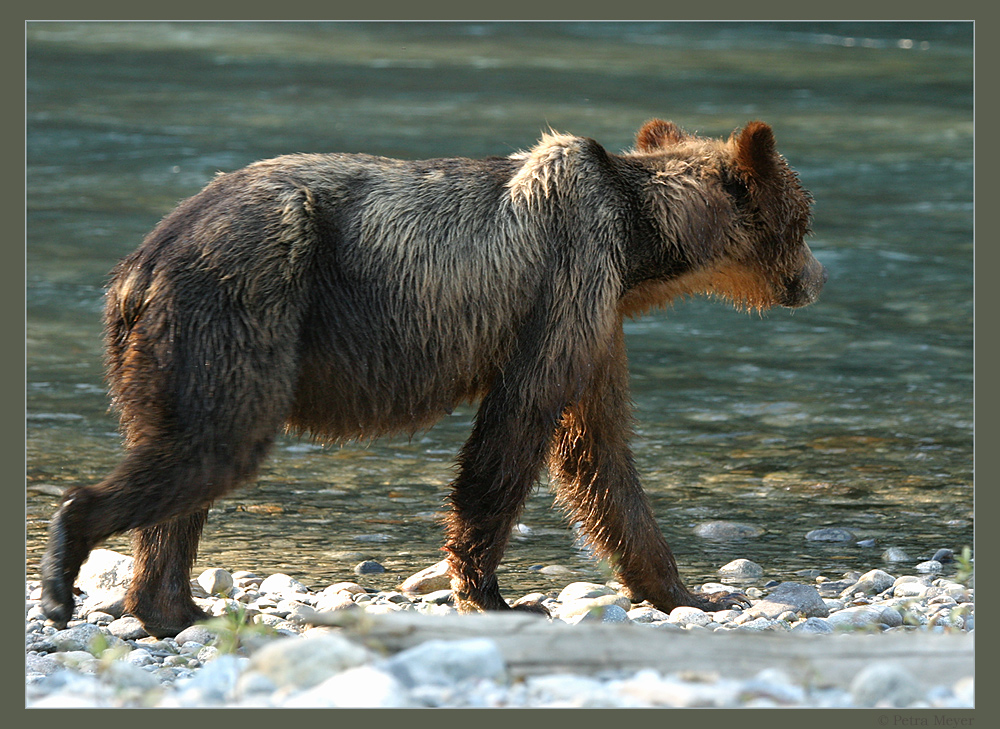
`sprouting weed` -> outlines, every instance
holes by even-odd
[[[240,605],[237,609],[227,608],[224,615],[198,623],[216,636],[215,646],[221,654],[233,654],[248,643],[257,639],[274,637],[278,634],[273,628],[265,624],[260,624],[249,622],[245,606]]]
[[[113,662],[124,659],[129,653],[131,649],[127,643],[122,642],[114,647],[110,647],[106,636],[102,633],[98,633],[91,640],[88,645],[88,652],[98,659],[98,665],[97,669],[98,673],[102,673],[106,672]]]
[[[955,559],[958,564],[958,570],[955,576],[955,581],[967,586],[972,586],[974,579],[974,561],[971,548],[967,545],[962,548],[961,554],[955,556]]]

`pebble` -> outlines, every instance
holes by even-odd
[[[284,596],[289,595],[294,596],[298,594],[307,593],[308,589],[303,583],[283,573],[276,573],[271,575],[262,581],[258,589],[260,593]]]
[[[840,597],[845,598],[853,597],[859,593],[866,595],[871,595],[883,592],[894,586],[895,578],[891,575],[881,570],[876,569],[862,575],[854,584],[847,587],[841,592]]]
[[[225,570],[220,568],[207,569],[199,575],[197,579],[198,584],[203,588],[208,595],[214,595],[229,596],[234,587],[234,580],[232,574]]]
[[[365,560],[357,564],[353,569],[354,573],[358,575],[373,574],[386,572],[384,566],[373,560]]]
[[[909,562],[913,560],[904,550],[898,547],[889,547],[882,555],[882,560],[889,562]]]
[[[849,542],[856,541],[856,537],[851,531],[842,528],[826,527],[812,530],[805,535],[805,539],[809,541],[836,542]]]
[[[399,585],[399,590],[404,593],[421,595],[450,588],[450,579],[449,568],[447,560],[442,560],[434,565],[418,572],[406,579]]]
[[[417,646],[400,652],[385,662],[385,669],[404,685],[410,687],[421,685],[448,686],[463,682],[473,682],[484,679],[491,680],[502,680],[506,671],[505,661],[494,641],[484,638],[459,640],[429,640]]]
[[[827,622],[835,629],[844,628],[848,629],[881,628],[881,626],[890,627],[896,627],[902,624],[902,617],[899,611],[893,608],[876,605],[862,605],[858,606],[848,607],[833,613],[827,618]]]
[[[815,587],[799,583],[787,582],[780,584],[770,592],[767,597],[752,605],[746,613],[754,617],[776,618],[783,613],[788,610],[806,617],[825,617],[829,614],[829,610]]]
[[[971,676],[946,676],[927,690],[902,668],[889,662],[870,665],[847,687],[816,686],[808,677],[771,668],[740,680],[679,672],[664,674],[648,669],[625,674],[576,675],[558,672],[511,681],[500,649],[490,639],[431,640],[386,657],[364,647],[321,623],[338,624],[335,615],[386,612],[455,613],[443,562],[421,571],[395,589],[376,593],[351,580],[314,591],[288,575],[206,570],[194,581],[205,594],[198,603],[215,616],[240,608],[251,621],[241,632],[242,648],[223,641],[225,629],[195,625],[165,640],[149,637],[137,619],[101,609],[109,595],[120,597],[131,576],[131,557],[95,549],[85,582],[94,591],[78,597],[75,619],[61,632],[46,624],[38,605],[38,582],[26,583],[26,705],[30,707],[367,707],[390,708],[443,707],[799,707],[822,708],[873,707],[972,707],[975,683]],[[933,572],[895,576],[880,569],[828,579],[813,569],[800,573],[815,584],[794,582],[744,587],[752,606],[710,613],[682,606],[667,614],[648,604],[632,605],[617,583],[571,582],[558,591],[529,593],[515,602],[547,606],[553,622],[574,625],[581,622],[623,623],[633,630],[786,632],[825,635],[853,631],[971,631],[974,627],[974,589]],[[719,583],[705,583],[706,593],[731,588]],[[563,569],[549,571],[551,576],[573,574]]]
[[[88,595],[116,589],[127,588],[131,581],[134,558],[128,555],[124,555],[107,549],[94,549],[81,567],[76,583],[79,588]]]
[[[950,563],[955,561],[953,549],[943,548],[936,551],[931,560],[942,563]]]
[[[668,619],[671,623],[685,627],[692,625],[704,626],[713,621],[712,614],[695,607],[680,606],[676,608],[669,614]]]
[[[865,707],[906,707],[919,701],[922,696],[914,677],[897,665],[890,663],[876,663],[861,670],[852,682],[850,690],[857,706]]]
[[[740,579],[751,579],[763,576],[764,570],[760,565],[747,559],[740,558],[732,561],[721,567],[718,571],[721,574]]]
[[[696,535],[703,538],[721,541],[727,541],[759,537],[765,533],[764,529],[753,525],[724,521],[711,521],[699,524],[694,531]]]
[[[568,603],[576,600],[597,598],[603,596],[616,594],[614,590],[606,585],[587,582],[574,582],[563,588],[556,599],[561,603]]]

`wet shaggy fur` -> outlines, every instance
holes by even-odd
[[[132,529],[136,566],[125,606],[156,636],[172,635],[203,616],[191,598],[189,574],[210,503],[252,478],[282,428],[337,443],[427,428],[460,402],[481,401],[471,435],[459,454],[445,534],[454,590],[461,609],[507,609],[494,575],[524,500],[547,465],[560,504],[583,526],[595,551],[609,560],[636,600],[647,599],[665,612],[684,604],[719,610],[741,599],[731,594],[695,595],[686,589],[640,486],[630,449],[631,411],[622,320],[681,296],[701,293],[727,298],[743,309],[806,305],[815,299],[826,276],[805,243],[811,199],[775,148],[770,127],[754,121],[725,141],[690,136],[669,122],[654,120],[639,130],[635,148],[618,156],[589,139],[550,133],[529,151],[504,158],[403,161],[363,155],[291,155],[257,163],[218,178],[170,213],[114,271],[106,300],[107,373],[127,449],[123,461],[101,484],[72,488],[52,521],[43,567],[43,610],[59,626],[73,614],[72,582],[91,549],[112,534]]]

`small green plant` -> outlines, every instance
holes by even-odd
[[[97,633],[91,640],[88,645],[88,652],[98,659],[98,673],[103,673],[107,671],[111,664],[122,659],[129,654],[131,647],[123,641],[114,647],[110,647],[106,637],[103,633]]]
[[[958,564],[958,569],[955,576],[955,581],[967,586],[971,586],[974,581],[974,561],[972,557],[972,549],[967,545],[962,548],[961,554],[955,556],[955,559]]]
[[[255,643],[262,639],[274,638],[278,634],[274,629],[265,624],[250,623],[243,604],[237,608],[227,607],[224,615],[199,623],[203,627],[216,636],[215,646],[220,654],[234,654],[249,643]]]

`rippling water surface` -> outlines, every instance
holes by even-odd
[[[660,115],[701,134],[724,135],[755,117],[773,124],[781,149],[816,199],[812,247],[832,277],[819,303],[807,309],[748,316],[708,300],[689,300],[627,325],[637,418],[636,460],[687,581],[714,579],[717,567],[738,556],[764,564],[767,577],[781,579],[808,567],[836,573],[879,566],[882,549],[895,544],[921,560],[938,548],[970,545],[973,534],[973,209],[972,36],[970,24],[605,24],[212,24],[30,23],[27,32],[27,510],[28,574],[33,577],[59,489],[103,478],[121,450],[102,384],[99,317],[105,275],[177,201],[198,191],[215,173],[288,152],[357,151],[408,158],[505,154],[529,147],[547,127],[595,138],[612,150],[626,149],[643,120]],[[331,449],[283,438],[255,484],[215,505],[197,565],[289,573],[316,587],[347,577],[362,556],[380,560],[390,571],[367,584],[383,587],[441,558],[439,523],[455,454],[468,433],[473,411],[464,408],[413,439]],[[581,550],[543,483],[529,501],[505,563],[502,581],[512,594],[557,586],[528,567],[558,562],[593,580],[602,574]],[[749,522],[767,530],[758,538],[719,544],[692,535],[695,525],[716,518]],[[822,526],[843,526],[877,547],[806,542],[805,532]],[[108,545],[127,549],[125,536]]]

